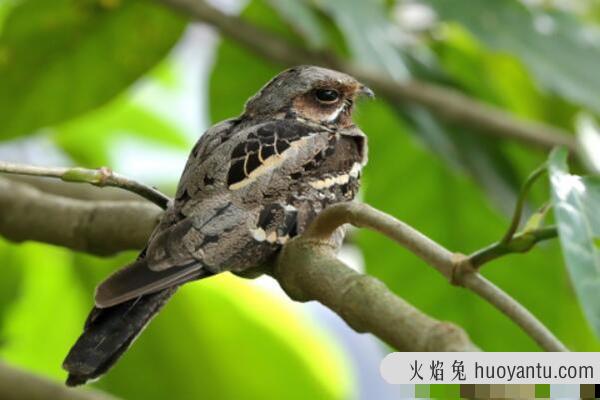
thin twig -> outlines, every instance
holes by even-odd
[[[304,235],[318,240],[324,240],[330,237],[337,228],[345,223],[349,223],[357,227],[365,227],[381,233],[395,241],[418,256],[429,264],[433,266],[449,280],[453,279],[454,267],[454,254],[442,246],[407,224],[395,218],[364,203],[349,202],[331,206],[323,211],[308,228]]]
[[[474,268],[478,268],[487,263],[508,254],[515,253],[523,253],[529,251],[533,246],[539,242],[557,237],[557,228],[554,226],[550,226],[515,235],[509,243],[498,242],[472,253],[469,257],[470,263]]]
[[[67,182],[71,182],[88,183],[100,187],[117,187],[134,193],[154,203],[163,209],[167,208],[170,198],[156,189],[125,177],[113,172],[111,169],[104,167],[97,169],[88,169],[77,167],[70,168],[56,167],[41,167],[0,161],[0,173],[57,178]]]
[[[500,109],[473,99],[453,89],[417,80],[396,81],[380,71],[365,68],[333,56],[331,52],[326,53],[298,47],[274,33],[266,31],[237,16],[224,14],[203,0],[157,0],[191,18],[211,24],[224,35],[268,60],[287,66],[302,64],[314,64],[332,68],[351,74],[372,88],[379,95],[394,103],[402,105],[407,102],[423,106],[439,117],[456,124],[476,128],[474,131],[502,138],[512,139],[548,149],[561,145],[568,147],[571,151],[576,152],[577,146],[574,137],[561,129],[539,122],[519,119]]]
[[[464,274],[461,284],[486,300],[495,307],[506,315],[534,340],[540,347],[547,351],[558,352],[569,351],[564,344],[535,317],[532,313],[502,290],[478,273],[474,273]]]
[[[346,223],[359,227],[365,227],[379,232],[394,240],[421,258],[447,278],[453,284],[464,287],[477,294],[499,310],[519,326],[546,351],[566,351],[566,347],[533,315],[515,300],[499,288],[489,282],[478,273],[471,263],[471,258],[458,253],[453,253],[406,224],[388,215],[365,204],[357,203],[342,203],[327,208],[319,215],[303,236],[316,241],[322,241],[329,237],[338,227]]]
[[[526,180],[518,196],[510,226],[505,234],[499,243],[508,244],[513,237],[519,226],[522,215],[524,205],[528,194],[531,187],[542,174],[547,171],[547,167],[546,163],[534,170]]]

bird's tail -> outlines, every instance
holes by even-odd
[[[66,382],[68,386],[75,386],[83,384],[87,381],[99,377],[110,369],[152,319],[176,291],[178,287],[170,287],[157,292],[145,295],[108,308],[93,308],[84,326],[84,331],[68,354],[62,366],[69,374]]]

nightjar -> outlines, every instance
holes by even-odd
[[[367,159],[367,137],[351,120],[355,100],[362,95],[373,96],[372,91],[347,74],[314,66],[299,66],[284,71],[275,77],[247,102],[242,115],[217,124],[206,131],[194,146],[180,180],[176,196],[152,234],[147,245],[136,261],[113,274],[97,287],[94,306],[85,324],[84,331],[68,354],[63,366],[69,373],[67,385],[79,385],[106,372],[117,360],[181,284],[227,271],[242,274],[270,261],[288,239],[301,233],[318,213],[329,205],[352,200],[358,189],[361,170]]]

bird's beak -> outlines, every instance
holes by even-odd
[[[375,93],[368,87],[364,85],[361,85],[359,92],[360,95],[363,95],[371,99],[375,97]]]

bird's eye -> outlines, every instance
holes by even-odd
[[[315,91],[315,96],[319,102],[330,104],[338,100],[340,95],[338,91],[334,89],[319,89]]]

